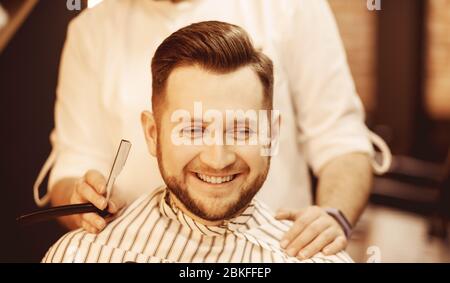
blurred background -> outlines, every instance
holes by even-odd
[[[369,206],[355,229],[348,251],[357,262],[450,262],[450,152],[450,0],[381,0],[381,10],[368,11],[366,0],[330,0],[346,49],[351,70],[367,113],[366,122],[371,129],[385,139],[394,154],[394,160],[389,173],[376,179]],[[64,231],[56,222],[46,223],[31,227],[20,228],[13,222],[17,215],[36,208],[32,195],[32,187],[36,177],[51,148],[48,137],[53,125],[53,110],[60,55],[69,21],[81,11],[67,9],[66,1],[34,0],[0,0],[0,84],[2,144],[1,166],[2,194],[2,222],[0,261],[39,262],[47,249]],[[100,1],[81,1],[82,10]]]

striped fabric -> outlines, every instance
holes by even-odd
[[[166,201],[167,192],[166,188],[160,188],[152,194],[140,198],[124,209],[116,219],[107,225],[105,229],[98,234],[90,234],[81,229],[69,232],[59,239],[47,252],[42,261],[46,263],[59,262],[154,262],[209,262],[233,263],[242,262],[264,263],[299,262],[354,262],[344,251],[332,256],[325,256],[320,253],[310,259],[302,261],[294,257],[289,257],[279,245],[279,241],[286,231],[290,228],[291,222],[276,220],[266,206],[255,200],[237,217],[224,222],[221,226],[207,226],[195,221],[181,211],[173,208]]]

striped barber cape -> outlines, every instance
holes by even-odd
[[[238,216],[223,222],[221,226],[207,226],[195,221],[180,210],[174,208],[167,203],[168,190],[163,187],[151,194],[143,196],[121,211],[118,217],[108,224],[105,229],[98,234],[92,234],[80,229],[69,232],[60,238],[47,252],[42,261],[46,263],[74,262],[78,263],[107,262],[138,262],[145,263],[178,262],[187,263],[191,262],[224,263],[286,263],[308,262],[312,263],[339,262],[346,263],[354,261],[344,251],[332,256],[326,256],[320,253],[307,260],[302,260],[290,256],[280,247],[279,242],[281,238],[290,227],[293,222],[276,220],[268,208],[260,202],[254,199],[246,209]]]

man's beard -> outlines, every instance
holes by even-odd
[[[251,183],[245,184],[245,183],[239,188],[240,194],[239,199],[233,203],[227,204],[227,209],[225,209],[223,213],[217,214],[213,214],[210,212],[206,211],[201,202],[194,199],[189,194],[186,183],[174,176],[168,176],[164,168],[164,164],[161,152],[160,151],[160,147],[158,144],[157,151],[157,158],[160,171],[169,191],[193,214],[205,220],[212,221],[226,220],[234,217],[245,208],[247,207],[262,186],[267,176],[270,165],[270,157],[268,157],[268,163],[263,173],[257,176]],[[186,167],[185,167],[182,172],[185,173]]]

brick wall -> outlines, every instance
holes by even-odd
[[[441,120],[450,120],[450,0],[427,0],[428,7],[427,22],[427,46],[426,88],[426,104],[429,114],[436,119]]]
[[[376,51],[377,29],[376,16],[377,12],[367,10],[367,2],[364,0],[328,0],[329,3],[335,15],[346,50],[349,63],[356,86],[358,92],[369,116],[376,106],[376,88]]]

